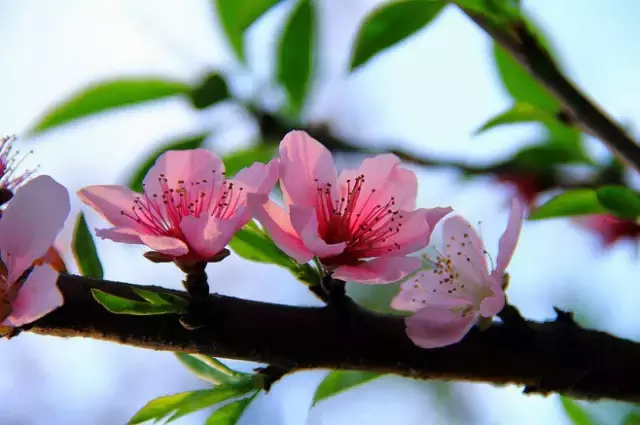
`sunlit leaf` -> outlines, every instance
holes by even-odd
[[[181,393],[160,397],[153,400],[148,403],[133,416],[128,423],[130,425],[135,425],[144,423],[153,419],[157,420],[167,416],[170,413],[176,408],[175,406],[181,403],[187,398],[195,393],[199,393],[201,391],[190,391]],[[209,390],[201,390],[205,392]]]
[[[165,152],[171,150],[182,150],[195,149],[201,147],[207,136],[207,134],[199,134],[199,135],[183,137],[171,141],[158,148],[154,151],[148,154],[145,159],[131,174],[128,184],[129,188],[137,192],[142,192],[142,182],[147,173],[155,163],[159,156]]]
[[[70,122],[79,119],[103,112],[151,101],[188,93],[189,87],[181,82],[155,78],[132,78],[107,81],[91,85],[77,92],[64,101],[58,103],[50,110],[33,126],[30,133],[35,134]]]
[[[212,73],[207,75],[199,85],[192,90],[189,97],[193,105],[196,109],[204,109],[217,103],[228,99],[230,95],[227,84],[223,76],[218,73]]]
[[[256,162],[266,163],[272,159],[276,152],[276,148],[272,146],[260,145],[231,152],[223,156],[222,159],[225,165],[226,175],[232,176],[242,169],[250,166]]]
[[[553,115],[530,104],[520,102],[515,104],[508,110],[495,116],[480,127],[475,133],[478,134],[502,125],[519,123],[532,122],[553,123],[558,121]]]
[[[331,371],[319,385],[313,398],[313,403],[314,405],[319,402],[359,385],[363,384],[381,376],[381,374],[369,372],[345,371]]]
[[[79,270],[82,276],[98,279],[103,279],[103,270],[101,262],[98,256],[97,251],[93,237],[89,229],[83,213],[82,212],[77,215],[72,242],[72,251],[78,265]]]
[[[146,301],[152,304],[157,305],[165,306],[170,305],[176,306],[178,308],[186,308],[189,302],[185,299],[173,294],[162,292],[156,292],[147,290],[137,287],[131,287],[132,291],[137,295]]]
[[[229,245],[234,252],[241,257],[252,261],[273,264],[277,264],[288,268],[297,266],[297,263],[276,246],[269,236],[262,231],[254,229],[249,226],[245,226],[236,233]]]
[[[244,51],[244,35],[247,29],[267,11],[282,0],[213,0],[217,10],[221,25],[236,55],[241,62],[245,62]]]
[[[636,192],[624,186],[604,186],[596,190],[597,198],[601,205],[608,209],[617,216],[622,218],[633,219],[640,216],[640,195]]]
[[[630,412],[624,419],[623,418],[622,425],[640,425],[640,411],[634,411]]]
[[[204,425],[236,425],[250,404],[254,400],[254,396],[232,402],[215,411],[206,421]]]
[[[175,354],[178,360],[195,375],[202,379],[217,385],[220,384],[225,384],[237,381],[239,376],[243,376],[245,375],[231,370],[215,359],[205,355],[198,354],[176,353]],[[216,363],[222,367],[213,367]]]
[[[174,304],[164,304],[160,305],[147,302],[137,301],[113,295],[97,289],[91,290],[93,296],[96,301],[109,311],[115,314],[144,315],[175,314],[182,314],[186,312],[186,308],[182,306]]]
[[[311,85],[315,53],[316,33],[316,18],[314,6],[312,0],[298,0],[285,25],[278,45],[277,62],[277,80],[284,88],[287,95],[290,114],[297,115],[302,108]]]
[[[439,1],[409,0],[386,3],[375,9],[366,17],[360,28],[353,47],[350,65],[352,71],[364,64],[379,53],[389,48],[410,36],[431,22],[441,11],[446,3]]]
[[[535,220],[562,217],[607,213],[607,209],[601,205],[595,191],[590,189],[577,189],[564,192],[556,196],[530,213],[529,220]]]
[[[566,397],[562,396],[560,398],[562,406],[569,419],[573,422],[574,425],[595,425],[595,424],[584,409],[579,404],[572,400]]]
[[[592,162],[589,158],[584,156],[584,152],[575,146],[570,144],[549,143],[544,144],[529,146],[523,148],[515,154],[511,160],[519,169],[526,170],[536,170],[541,171],[554,168],[558,165],[564,164],[587,163]]]

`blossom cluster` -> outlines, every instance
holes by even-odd
[[[433,348],[455,343],[484,318],[489,320],[504,308],[506,301],[503,284],[505,272],[515,249],[523,219],[524,207],[517,199],[513,200],[506,230],[500,240],[496,264],[489,269],[486,251],[482,241],[472,226],[449,207],[416,208],[418,182],[414,172],[403,167],[396,155],[384,154],[365,159],[358,169],[346,169],[338,173],[331,154],[322,144],[302,131],[292,131],[280,142],[279,155],[266,164],[256,163],[228,178],[221,158],[206,149],[168,151],[161,155],[144,178],[141,194],[119,185],[92,185],[78,191],[79,198],[113,226],[96,230],[96,236],[118,242],[148,246],[154,258],[174,262],[184,270],[191,265],[217,261],[234,234],[253,219],[257,220],[283,252],[302,265],[313,260],[333,279],[369,284],[385,284],[405,279],[400,291],[390,304],[393,308],[414,313],[406,320],[407,336],[420,347]],[[69,212],[69,196],[64,188],[48,176],[41,176],[21,183],[0,219],[0,320],[3,326],[16,327],[35,320],[63,304],[62,296],[56,286],[57,272],[48,264],[34,265],[52,245]],[[412,255],[428,246],[433,231],[442,219],[444,245],[433,260],[434,268],[425,270],[420,256]],[[270,195],[278,181],[282,192],[282,202],[271,200]]]

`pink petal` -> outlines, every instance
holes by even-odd
[[[169,255],[178,257],[188,253],[188,247],[184,242],[176,238],[167,236],[149,235],[140,235],[141,242],[153,250]]]
[[[494,295],[489,297],[484,298],[479,307],[480,314],[484,317],[492,317],[496,315],[504,308],[506,302],[505,293],[500,289],[495,291]]]
[[[17,190],[15,195],[3,213],[0,222],[0,254],[8,270],[8,282],[13,282],[38,259],[42,257],[53,244],[57,235],[61,231],[70,210],[69,194],[64,187],[48,176],[42,175],[29,181]]]
[[[334,256],[343,252],[346,247],[346,243],[328,244],[321,238],[318,232],[318,221],[314,208],[303,207],[297,204],[294,204],[290,206],[290,221],[293,228],[300,237],[307,248],[320,258]]]
[[[151,195],[156,194],[160,196],[162,190],[159,179],[163,176],[167,181],[169,187],[174,188],[178,185],[178,181],[183,181],[185,187],[189,187],[193,184],[205,182],[207,186],[216,188],[213,194],[214,199],[221,188],[220,182],[224,179],[224,165],[218,156],[208,149],[192,149],[190,150],[178,150],[168,151],[164,153],[158,158],[153,166],[148,172],[143,181],[143,186],[146,192]]]
[[[426,349],[441,347],[453,344],[459,342],[469,331],[477,321],[478,317],[477,314],[470,313],[463,315],[462,313],[454,312],[449,308],[441,306],[432,306],[428,305],[409,318],[405,319],[407,335],[417,345]]]
[[[517,198],[513,198],[511,202],[511,207],[507,226],[505,231],[501,237],[499,243],[499,250],[496,262],[496,268],[494,273],[502,275],[511,260],[518,241],[524,217],[524,206]]]
[[[454,210],[450,207],[437,207],[435,208],[427,209],[426,220],[430,227],[434,229],[441,219],[445,216]]]
[[[340,266],[336,268],[333,274],[334,278],[366,284],[379,284],[395,282],[403,278],[420,267],[422,263],[420,259],[416,257],[383,257],[368,261],[364,261],[355,266]]]
[[[474,294],[467,291],[456,283],[442,283],[444,276],[434,272],[436,270],[423,270],[410,279],[403,283],[400,292],[392,301],[391,307],[399,310],[416,311],[422,308],[427,304],[444,306],[448,307],[465,306],[473,305],[475,302]],[[455,291],[451,290],[456,287]]]
[[[231,181],[234,183],[234,190],[239,190],[237,197],[237,205],[247,205],[247,196],[254,193],[267,195],[270,193],[278,179],[278,173],[279,161],[275,159],[266,164],[255,162],[250,166],[239,171]],[[244,225],[251,218],[251,214],[248,208],[244,212]]]
[[[443,232],[444,254],[450,258],[456,271],[460,274],[460,279],[481,286],[488,286],[490,283],[483,243],[473,227],[463,218],[459,216],[454,216],[446,220],[443,227]]]
[[[231,240],[235,232],[241,228],[244,223],[240,224],[239,216],[228,219],[220,219],[206,215],[199,218],[192,216],[184,217],[180,223],[180,227],[183,232],[188,243],[192,250],[191,254],[194,254],[202,258],[209,258],[221,251]]]
[[[44,316],[62,305],[64,301],[62,294],[56,284],[59,274],[53,268],[48,265],[43,265],[33,269],[19,291],[16,298],[12,304],[12,310],[11,315],[7,318],[7,322],[12,326],[17,327],[30,323]]]
[[[142,244],[139,233],[136,231],[128,227],[115,227],[107,229],[95,229],[95,235],[103,239],[109,239],[115,242],[125,243],[132,244]]]
[[[127,216],[122,214],[122,212],[131,212],[135,201],[140,195],[123,186],[117,185],[96,185],[85,187],[79,190],[77,194],[81,201],[93,209],[106,220],[115,226],[124,227],[128,227],[142,231],[144,230],[136,221]]]
[[[339,198],[336,183],[337,173],[331,154],[323,145],[303,131],[291,131],[284,138],[280,144],[280,182],[286,204],[296,204],[309,207],[315,205],[318,185],[330,183],[335,193],[334,199]]]
[[[301,264],[308,262],[314,255],[305,245],[292,226],[288,212],[268,199],[266,195],[248,195],[248,207],[254,217],[262,224],[278,247],[288,255]]]

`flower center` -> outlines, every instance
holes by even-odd
[[[345,252],[353,259],[377,256],[401,247],[390,239],[399,232],[402,225],[403,216],[395,207],[395,200],[392,195],[385,204],[381,204],[376,197],[376,188],[370,189],[369,193],[363,193],[363,187],[366,177],[361,174],[353,180],[347,179],[345,193],[338,199],[333,198],[331,183],[322,183],[315,179],[317,187],[316,200],[316,213],[319,225],[319,232],[326,243],[333,244],[343,242],[348,243]]]
[[[183,180],[177,180],[173,186],[162,173],[158,178],[160,193],[149,192],[143,183],[143,193],[135,199],[130,211],[121,210],[121,214],[129,217],[151,234],[174,237],[184,239],[180,226],[183,217],[192,216],[199,218],[203,213],[219,219],[224,219],[233,215],[239,206],[240,195],[243,191],[243,187],[236,187],[235,183],[224,180],[216,182],[216,170],[212,170],[212,180],[204,179],[187,183]]]
[[[31,177],[38,169],[26,170],[21,174],[17,174],[16,170],[18,169],[24,160],[32,151],[29,152],[25,155],[20,156],[20,151],[16,150],[13,150],[13,142],[15,141],[15,137],[4,137],[0,139],[0,188],[13,191],[21,184]]]

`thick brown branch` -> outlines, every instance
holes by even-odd
[[[441,349],[424,350],[414,346],[405,334],[403,319],[353,309],[349,320],[331,308],[308,308],[269,304],[213,295],[206,301],[208,305],[204,327],[190,332],[180,325],[176,315],[148,316],[111,315],[93,300],[90,289],[97,288],[113,294],[132,297],[131,285],[62,275],[58,283],[65,296],[65,306],[36,322],[29,331],[40,334],[64,337],[89,337],[157,350],[180,351],[266,363],[286,369],[322,368],[364,370],[398,374],[421,379],[438,379],[525,385],[527,392],[559,392],[575,397],[589,399],[608,398],[636,402],[640,401],[640,369],[637,365],[640,354],[640,344],[601,332],[586,330],[565,321],[539,323],[525,322],[528,326],[508,326],[494,325],[485,332],[472,331],[461,343]],[[149,290],[169,291],[158,287],[144,287]]]
[[[560,112],[567,117],[567,121],[600,139],[613,153],[630,166],[640,172],[640,146],[624,130],[590,99],[566,76],[562,72],[547,52],[540,44],[534,34],[532,34],[523,21],[517,21],[505,28],[496,26],[482,16],[469,10],[460,7],[474,22],[504,48],[542,84],[566,109]]]

